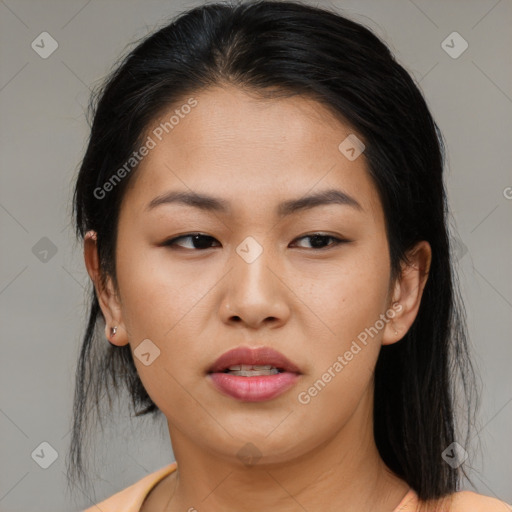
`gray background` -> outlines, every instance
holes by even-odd
[[[74,245],[70,221],[70,203],[73,180],[87,141],[88,129],[84,114],[91,87],[104,77],[129,42],[164,24],[165,18],[201,2],[137,1],[48,1],[0,0],[0,139],[1,177],[0,200],[1,251],[0,284],[1,329],[0,386],[0,511],[73,511],[105,498],[173,460],[165,422],[155,426],[145,419],[130,420],[127,412],[120,412],[116,423],[109,426],[103,439],[97,438],[98,465],[92,476],[97,496],[79,495],[76,504],[65,493],[64,461],[70,437],[73,379],[85,318],[85,287],[88,279],[80,247]],[[340,1],[328,3],[372,29],[389,44],[398,59],[418,81],[448,144],[446,181],[459,245],[457,256],[471,339],[483,389],[477,436],[470,447],[471,475],[479,492],[512,502],[512,380],[511,376],[512,346],[511,226],[512,214],[512,111],[512,4],[511,0],[449,1]],[[48,59],[41,58],[30,45],[42,31],[48,31],[60,46]],[[42,469],[30,455],[45,440],[58,452],[58,459],[47,469]],[[470,44],[467,50],[455,60],[440,45],[455,30]],[[58,252],[42,255],[39,244],[48,245],[47,236]]]

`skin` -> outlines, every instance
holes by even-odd
[[[148,367],[133,357],[145,389],[167,419],[173,449],[179,469],[156,485],[144,503],[142,511],[255,511],[277,509],[283,512],[300,511],[391,512],[410,488],[384,465],[375,445],[372,420],[374,367],[381,347],[401,340],[417,315],[431,260],[431,248],[425,240],[414,247],[398,281],[392,283],[383,211],[363,154],[351,162],[337,148],[352,130],[317,102],[303,97],[263,100],[231,86],[209,88],[194,96],[199,104],[143,159],[121,204],[116,259],[119,290],[114,290],[111,280],[101,286],[94,231],[87,234],[84,251],[87,270],[94,282],[106,323],[106,336],[119,346],[129,344],[133,352],[144,339],[150,339],[161,353]],[[294,362],[302,371],[298,385],[268,402],[241,402],[215,391],[204,372],[223,353],[239,345],[273,347]],[[313,385],[360,334],[398,301],[401,309],[308,404],[301,404],[296,396]],[[322,205],[281,219],[275,215],[278,203],[329,188],[340,189],[360,202],[361,210],[338,204]],[[191,191],[211,194],[231,202],[231,213],[208,212],[177,203],[162,205],[148,212],[143,209],[153,198],[169,190]],[[264,252],[249,264],[235,250],[248,235],[257,240]],[[196,249],[191,238],[178,240],[181,247],[161,246],[169,238],[197,232],[213,237],[206,249]],[[236,453],[250,441],[262,455],[256,464],[246,466]],[[306,235],[319,233],[351,241],[337,246],[327,237],[318,250]],[[173,106],[161,119],[168,119],[177,106]],[[112,326],[119,327],[114,338],[109,331]]]

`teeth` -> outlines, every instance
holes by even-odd
[[[232,370],[230,368],[228,373],[232,375],[248,377],[261,376],[265,376],[277,374],[280,372],[276,368],[272,368],[259,370],[254,369],[244,370]]]
[[[247,365],[243,364],[241,365],[237,365],[231,366],[230,365],[229,370],[235,371],[244,370],[242,371],[257,370],[269,370],[273,368],[275,368],[270,365]]]
[[[270,365],[250,365],[242,364],[240,365],[236,365],[230,366],[226,373],[232,374],[232,375],[248,377],[273,375],[279,373],[280,373],[278,369]]]

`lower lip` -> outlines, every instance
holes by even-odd
[[[238,400],[248,402],[255,402],[269,400],[280,395],[295,385],[299,378],[299,374],[288,372],[283,372],[273,375],[248,377],[232,375],[228,373],[212,373],[208,375],[216,389],[222,393]]]

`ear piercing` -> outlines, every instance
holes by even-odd
[[[115,326],[110,328],[110,336],[107,336],[107,340],[112,346],[117,347],[117,345],[116,344],[112,342],[110,338],[115,336],[116,333],[118,328],[119,327]]]
[[[116,326],[110,328],[110,332],[111,336],[107,338],[108,341],[112,346],[117,347],[117,345],[110,340],[110,337],[114,337],[117,331],[118,327]]]

